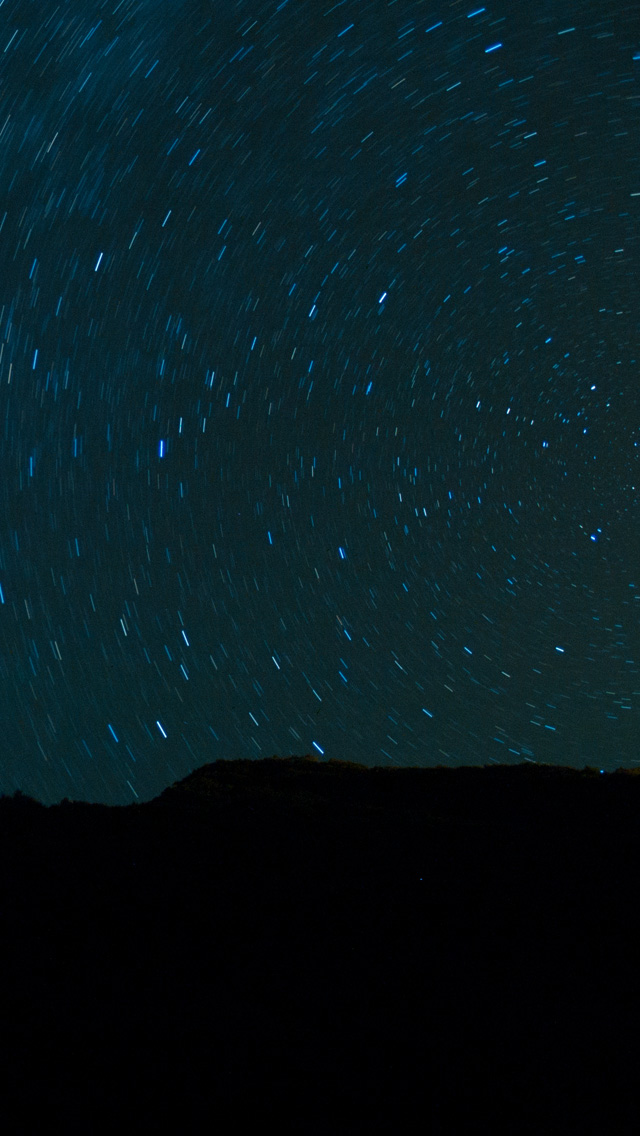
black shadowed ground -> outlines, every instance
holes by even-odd
[[[362,1131],[384,1117],[407,1132],[416,1106],[426,1131],[454,1132],[461,1109],[481,1126],[506,1116],[520,1132],[541,1108],[547,1131],[573,1131],[570,1121],[595,1105],[635,1059],[640,939],[638,935],[640,777],[633,771],[609,774],[535,765],[424,769],[367,768],[348,763],[276,759],[208,764],[146,804],[116,807],[64,802],[48,808],[20,795],[0,799],[0,896],[4,967],[2,1019],[5,1036],[2,1076],[23,1101],[60,1120],[70,1109],[82,1126],[108,1113],[128,1124],[163,1119],[172,1130],[201,1130],[224,1118],[221,1131],[277,1122],[280,1131]]]

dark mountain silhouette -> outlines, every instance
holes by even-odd
[[[0,892],[4,1100],[17,1096],[24,1128],[30,1109],[87,1131],[98,1124],[237,1131],[275,1124],[281,1132],[364,1132],[386,1121],[400,1131],[442,1131],[485,1131],[507,1120],[511,1131],[582,1132],[577,1118],[633,1093],[639,992],[638,912],[640,781],[637,770],[614,773],[532,765],[426,769],[373,768],[304,758],[223,762],[202,767],[149,803],[112,807],[66,801],[48,808],[20,794],[0,799]],[[629,1128],[605,1122],[602,1131],[632,1131],[636,1107],[629,1096]]]

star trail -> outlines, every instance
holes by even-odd
[[[49,804],[68,797],[112,804],[146,800],[206,761],[296,754],[402,766],[539,762],[608,768],[636,764],[640,716],[639,398],[640,18],[636,4],[581,0],[526,5],[396,0],[131,0],[4,0],[0,4],[0,636],[1,793],[20,789]]]

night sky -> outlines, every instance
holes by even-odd
[[[530,4],[387,0],[5,0],[0,5],[0,792],[23,791],[49,804],[67,797],[115,804],[147,800],[206,761],[299,754],[395,766],[540,762],[608,768],[639,763],[640,709],[639,370],[640,252],[640,13],[636,3],[584,0]]]

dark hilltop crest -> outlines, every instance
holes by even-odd
[[[363,814],[377,813],[389,822],[395,816],[409,812],[418,820],[432,817],[444,809],[451,822],[457,817],[480,825],[515,824],[526,815],[541,824],[549,824],[554,813],[564,817],[566,808],[572,812],[574,824],[586,823],[592,808],[600,808],[604,800],[621,816],[640,804],[640,766],[608,773],[590,765],[582,769],[526,762],[516,765],[410,767],[368,766],[346,760],[319,761],[314,755],[221,761],[203,765],[164,790],[150,805],[180,808],[198,803],[201,807],[247,809],[266,815],[273,808],[288,816],[341,816],[345,823]]]
[[[96,1116],[199,1131],[203,1116],[217,1116],[224,1132],[275,1117],[281,1132],[363,1132],[385,1120],[403,1132],[421,1114],[429,1131],[489,1130],[508,1116],[512,1131],[574,1131],[578,1110],[597,1116],[599,1093],[615,1089],[617,1105],[634,1086],[632,1036],[640,1008],[637,917],[640,873],[640,768],[612,771],[537,765],[437,768],[372,767],[306,756],[217,762],[200,767],[148,802],[117,807],[65,801],[49,808],[20,793],[0,798],[0,907],[5,979],[0,996],[8,1056],[2,1068],[6,1105],[17,1094],[24,1125],[29,1108],[92,1125]]]
[[[611,772],[589,765],[582,768],[527,762],[503,765],[494,764],[457,766],[370,766],[343,759],[322,760],[311,754],[259,759],[220,760],[202,765],[169,786],[150,801],[110,806],[91,804],[66,798],[58,805],[44,806],[18,789],[13,795],[0,795],[0,807],[7,810],[10,801],[16,808],[43,807],[54,810],[72,805],[119,812],[160,806],[179,806],[198,800],[202,805],[237,804],[243,799],[261,800],[264,806],[280,801],[281,806],[331,802],[352,807],[370,805],[392,812],[402,802],[416,811],[444,795],[463,809],[498,808],[505,794],[544,795],[550,806],[558,803],[558,794],[577,793],[577,800],[593,799],[604,791],[622,804],[634,790],[640,767],[618,768]]]

